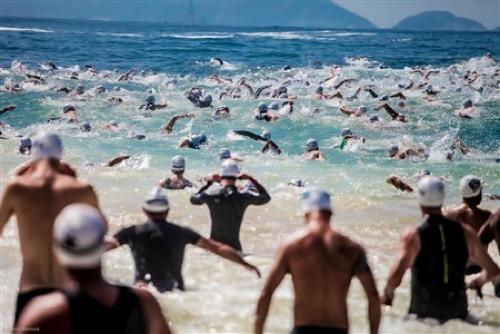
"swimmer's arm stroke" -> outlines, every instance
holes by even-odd
[[[401,283],[406,270],[412,266],[420,250],[421,245],[419,236],[417,230],[413,228],[406,232],[402,237],[400,243],[400,253],[398,258],[391,268],[389,277],[381,299],[381,303],[391,307],[394,296],[394,292]]]
[[[251,202],[250,204],[257,205],[262,205],[268,203],[271,199],[271,198],[266,189],[255,179],[251,176],[247,174],[243,173],[241,173],[238,177],[239,180],[249,180],[254,184],[258,191],[259,195],[257,196],[253,195],[249,195],[249,198]]]
[[[282,246],[278,251],[277,258],[271,270],[260,295],[255,313],[254,334],[263,334],[265,322],[268,314],[271,301],[273,294],[280,284],[285,276],[289,272],[288,267],[286,254],[287,246]]]
[[[242,257],[236,250],[229,246],[219,242],[209,239],[201,237],[196,244],[197,246],[226,259],[233,262],[241,265],[248,270],[255,272],[260,279],[261,275],[258,268],[245,261]]]
[[[379,295],[375,281],[367,260],[365,251],[361,249],[361,251],[356,268],[356,272],[355,274],[362,286],[368,300],[368,314],[371,334],[377,334],[379,330],[380,321],[381,315],[381,311]]]
[[[468,288],[473,289],[479,289],[486,283],[490,281],[494,278],[500,277],[500,269],[495,263],[489,255],[485,247],[481,243],[474,230],[472,230],[469,226],[462,224],[469,254],[469,261],[478,265],[483,269],[480,275],[475,278],[467,284]]]

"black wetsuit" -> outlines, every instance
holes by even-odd
[[[105,306],[84,292],[65,292],[68,303],[69,313],[73,334],[104,333],[142,334],[147,332],[147,328],[145,318],[141,306],[139,297],[128,287],[119,286],[119,295],[115,304],[110,307]]]
[[[294,327],[291,333],[294,334],[347,334],[348,330],[341,328],[325,326],[307,325],[300,325],[302,326],[298,326]]]
[[[188,244],[196,244],[201,237],[199,234],[187,228],[170,223],[165,220],[150,221],[144,224],[131,226],[121,230],[114,236],[121,245],[125,244],[129,245],[134,259],[136,270],[135,277],[136,281],[143,281],[147,283],[151,283],[161,292],[170,291],[175,288],[183,290],[184,286],[181,270],[183,261],[185,246]]]
[[[250,205],[262,205],[268,203],[271,199],[265,188],[255,182],[255,185],[259,194],[255,194],[250,192],[240,193],[235,186],[230,186],[222,187],[214,193],[209,194],[204,191],[211,185],[208,184],[200,189],[198,193],[192,196],[190,200],[192,204],[197,205],[207,204],[211,217],[211,233],[210,238],[230,246],[239,251],[243,250],[239,238],[241,224],[246,208]]]
[[[444,321],[455,318],[465,318],[468,314],[468,307],[465,282],[465,274],[468,258],[468,250],[463,228],[460,223],[448,219],[442,216],[430,215],[418,228],[421,244],[421,248],[412,268],[411,295],[411,302],[409,312],[423,318],[428,317],[434,318]]]
[[[15,319],[14,323],[17,323],[22,312],[29,302],[33,299],[37,297],[57,291],[59,290],[55,288],[50,288],[46,287],[48,288],[38,288],[23,292],[19,292],[17,297],[15,315]]]

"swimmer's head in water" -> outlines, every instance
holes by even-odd
[[[206,134],[202,133],[199,134],[200,142],[201,144],[205,143],[207,140],[208,139]]]
[[[271,132],[266,130],[267,131],[264,131],[261,135],[261,137],[265,139],[266,140],[270,140],[271,138]]]
[[[280,109],[279,103],[277,102],[273,102],[269,105],[269,109],[274,110],[276,111]]]
[[[307,184],[301,179],[291,179],[289,183],[287,184],[294,186],[299,187],[303,187]]]
[[[371,115],[369,119],[370,123],[374,123],[379,121],[379,117],[376,115]]]
[[[322,88],[324,87],[320,86],[316,88],[315,93],[318,94],[323,94],[324,89]]]
[[[309,138],[311,139],[308,139],[306,144],[307,148],[307,151],[319,150],[319,146],[317,140],[313,138]]]
[[[160,214],[165,213],[170,209],[169,202],[167,196],[166,190],[160,187],[154,187],[151,191],[145,198],[144,202],[142,206],[143,210],[148,213],[155,214]]]
[[[228,114],[230,113],[230,109],[226,106],[221,106],[223,107],[219,107],[215,112],[215,115],[218,116]]]
[[[310,213],[314,211],[327,211],[333,214],[333,209],[331,201],[330,194],[324,190],[320,189],[310,189],[303,192],[301,196],[301,209],[304,214]]]
[[[278,89],[278,94],[279,96],[284,95],[286,95],[288,91],[287,92],[287,87],[285,86],[280,86]]]
[[[212,99],[213,99],[211,95],[207,95],[203,97],[199,100],[201,101],[199,102],[212,103]]]
[[[105,243],[104,238],[107,231],[106,225],[103,217],[97,209],[85,204],[71,204],[63,209],[56,219],[54,226],[55,253],[60,263],[67,268],[84,269],[91,269],[99,266],[105,249]]]
[[[434,176],[426,176],[419,181],[417,188],[417,195],[420,206],[425,207],[434,208],[438,208],[442,206],[445,196],[445,189],[443,181],[439,178]]]
[[[67,104],[65,105],[64,105],[62,109],[62,113],[65,114],[72,111],[76,111],[76,107],[72,104]]]
[[[155,104],[155,97],[152,95],[148,96],[146,99],[146,103],[151,105],[154,104]]]
[[[385,96],[380,97],[380,101],[387,101],[391,98],[387,95],[383,95]]]
[[[19,152],[24,155],[28,155],[31,154],[32,142],[30,138],[28,137],[23,137],[20,139],[19,146]]]
[[[63,151],[63,145],[61,140],[59,136],[54,133],[46,132],[37,135],[33,140],[32,149],[32,153],[35,160],[48,158],[57,160],[61,159]]]
[[[425,90],[427,94],[428,93],[432,93],[433,91],[433,86],[431,85],[427,85]]]
[[[178,155],[175,155],[171,160],[171,171],[175,173],[176,172],[184,172],[185,168],[185,160],[182,156]]]
[[[75,90],[76,90],[76,93],[79,94],[83,94],[85,90],[85,89],[83,85],[78,85]]]
[[[219,159],[222,160],[230,159],[231,157],[231,153],[229,149],[225,148],[221,148],[219,151]]]
[[[106,88],[105,87],[101,85],[97,85],[95,89],[96,92],[100,94],[106,92]]]
[[[467,175],[460,180],[460,190],[462,198],[472,198],[477,196],[481,193],[482,189],[482,179],[474,175]]]
[[[88,122],[85,121],[80,124],[80,130],[83,132],[90,132],[91,130],[91,126],[89,122]]]
[[[258,105],[258,109],[259,113],[266,113],[268,110],[268,105],[266,103],[262,102],[261,101]]]
[[[396,145],[391,145],[387,148],[387,152],[390,157],[394,157],[395,155],[399,153],[399,147]]]
[[[399,101],[398,104],[398,105],[400,108],[404,108],[405,107],[405,103],[403,101]]]
[[[220,177],[223,179],[236,179],[240,172],[240,169],[238,165],[233,161],[229,159],[227,159],[222,163],[220,171]]]
[[[358,111],[363,114],[367,113],[368,112],[368,108],[365,106],[363,105],[358,107]]]
[[[472,100],[469,99],[467,100],[463,103],[463,108],[469,108],[473,106]]]
[[[349,128],[343,128],[341,131],[341,135],[342,137],[349,136],[353,134],[351,129]]]

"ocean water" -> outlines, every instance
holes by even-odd
[[[29,159],[17,153],[18,135],[31,136],[44,129],[56,130],[65,142],[65,159],[76,167],[80,176],[95,185],[105,214],[109,217],[112,231],[144,220],[139,209],[144,196],[156,182],[168,175],[170,157],[180,153],[187,158],[187,177],[200,185],[198,178],[218,169],[217,151],[226,146],[245,160],[241,167],[260,180],[269,190],[273,198],[267,206],[249,208],[242,227],[242,241],[249,260],[258,265],[266,276],[278,244],[304,225],[297,206],[301,189],[286,186],[289,179],[302,178],[307,184],[321,186],[332,192],[336,214],[332,225],[366,246],[380,291],[384,286],[390,265],[395,258],[399,236],[407,227],[419,224],[420,218],[414,196],[402,194],[385,184],[385,177],[394,173],[415,185],[414,174],[424,168],[445,179],[448,192],[447,204],[458,203],[458,181],[464,175],[473,173],[483,177],[485,193],[500,193],[500,115],[499,64],[494,58],[500,57],[499,33],[422,33],[379,31],[356,31],[182,27],[154,24],[0,18],[0,85],[20,83],[23,92],[10,93],[0,89],[0,107],[16,103],[17,110],[0,116],[0,121],[8,125],[2,131],[9,139],[1,141],[0,162],[2,187],[12,168]],[[243,269],[191,247],[185,260],[184,273],[188,291],[156,295],[177,333],[231,333],[250,332],[255,304],[262,282]],[[308,97],[320,82],[334,73],[337,77],[324,85],[327,92],[334,92],[333,85],[343,79],[355,78],[359,81],[339,89],[347,97],[360,86],[373,85],[380,96],[397,92],[399,83],[422,83],[420,75],[409,73],[414,66],[424,66],[441,71],[427,81],[441,93],[431,101],[424,101],[421,89],[405,91],[406,105],[401,111],[409,120],[408,124],[393,123],[385,113],[372,110],[381,102],[362,92],[357,99],[344,103],[354,108],[363,104],[382,120],[375,126],[363,118],[350,118],[340,113],[338,100],[320,101]],[[494,299],[491,286],[485,286],[485,299],[481,301],[470,293],[471,312],[485,324],[476,327],[456,320],[443,326],[405,318],[409,300],[409,278],[408,274],[397,293],[394,307],[384,310],[382,332],[420,332],[497,333],[500,320],[500,299]],[[278,100],[262,96],[257,102],[243,91],[242,99],[218,100],[218,96],[227,87],[209,79],[212,74],[231,79],[226,85],[233,88],[243,77],[255,87],[270,83],[275,88],[290,79],[289,93],[298,96],[294,114],[270,124],[253,120],[253,112],[260,101],[270,102]],[[0,270],[0,326],[5,333],[10,327],[21,261],[15,224],[11,221],[1,237]],[[207,208],[192,207],[189,202],[190,191],[169,192],[172,205],[172,220],[208,235],[210,222]],[[286,333],[292,325],[290,280],[286,280],[276,293],[268,322],[268,332]],[[105,255],[104,273],[112,282],[132,283],[133,265],[128,249],[121,249]],[[214,106],[230,106],[231,119],[215,119],[210,109],[195,109],[184,95],[193,86],[201,87],[214,96]],[[367,332],[366,303],[358,282],[353,284],[349,299],[351,332]],[[230,135],[237,128],[259,133],[268,129],[285,154],[279,156],[261,155],[259,143]],[[430,158],[395,161],[386,157],[385,148],[392,143],[424,146]],[[76,105],[79,118],[92,124],[93,132],[82,134],[74,124],[46,124],[47,119],[59,116],[61,107],[69,103]],[[180,138],[201,131],[207,134],[209,143],[200,150],[177,149]],[[342,152],[334,147],[340,141],[340,130],[346,126],[366,139],[366,143],[352,145]],[[302,156],[307,138],[317,138],[327,161],[306,161]],[[446,161],[449,146],[457,134],[472,151],[469,157],[455,155],[453,162]],[[479,118],[466,121],[452,116],[467,98],[476,104]],[[169,103],[166,109],[144,114],[137,109],[149,94]],[[195,113],[195,119],[178,121],[171,136],[161,134],[160,129],[172,116],[186,112]],[[54,87],[73,87],[81,83],[90,92],[79,99],[55,92]],[[114,168],[106,168],[98,165],[119,154],[131,154],[132,159]],[[45,86],[23,82],[27,72],[42,74],[46,80]],[[470,88],[463,85],[463,75],[468,71],[477,71],[481,77]],[[118,76],[134,68],[139,74],[126,82],[118,82]],[[119,132],[100,128],[113,119],[119,123]],[[49,60],[61,68],[51,73],[40,65]],[[125,102],[112,107],[107,101],[111,96],[121,97]],[[101,95],[90,93],[99,83],[109,91]],[[226,62],[222,67],[214,66],[210,58],[221,57]],[[92,76],[85,71],[85,64],[92,64],[98,73]],[[485,200],[483,207],[497,209],[498,202]],[[146,134],[146,140],[131,139],[130,134]],[[80,81],[70,80],[70,74],[79,72]],[[498,253],[491,247],[494,258],[499,261]],[[289,72],[281,69],[286,65],[293,67]],[[395,107],[398,99],[389,101]]]

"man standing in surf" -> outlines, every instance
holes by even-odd
[[[54,221],[59,212],[68,205],[74,203],[83,203],[98,208],[98,200],[93,188],[88,184],[77,180],[74,176],[69,176],[61,172],[62,168],[60,160],[63,152],[62,140],[54,133],[45,133],[37,136],[33,141],[32,149],[33,161],[23,168],[6,186],[0,202],[0,234],[12,215],[16,217],[19,233],[20,247],[23,260],[15,317],[16,323],[21,312],[32,298],[67,287],[68,281],[66,273],[55,257],[52,248],[52,234]]]
[[[378,332],[381,314],[379,297],[374,279],[367,261],[366,254],[362,246],[333,230],[329,225],[333,212],[329,194],[321,190],[309,190],[302,195],[302,209],[305,214],[306,224],[306,229],[287,242],[279,249],[276,260],[265,283],[258,301],[254,330],[254,334],[263,334],[264,326],[273,294],[287,273],[292,276],[295,296],[294,309],[294,325],[293,334],[303,334],[326,333],[341,334],[348,333],[348,314],[346,301],[351,281],[354,277],[358,278],[368,298],[368,308],[370,327],[370,332],[374,334]]]

